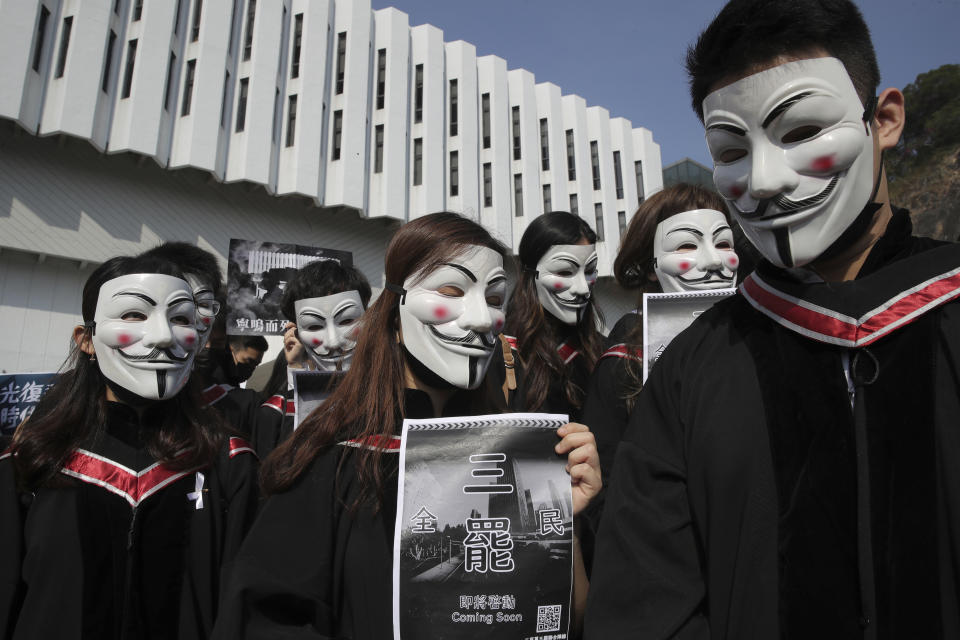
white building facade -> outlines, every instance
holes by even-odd
[[[582,216],[598,233],[601,277],[610,275],[620,234],[643,197],[661,188],[660,152],[649,131],[568,94],[495,56],[479,56],[471,43],[444,41],[442,31],[430,25],[410,26],[407,15],[393,8],[373,11],[367,0],[0,0],[0,371],[56,369],[66,354],[66,337],[79,312],[79,289],[91,266],[117,254],[131,254],[170,239],[193,241],[224,259],[230,237],[310,244],[350,250],[375,287],[382,283],[382,255],[397,224],[440,210],[457,211],[479,222],[515,251],[530,220],[548,210],[567,210]],[[598,290],[610,322],[635,303],[602,279]],[[47,302],[33,299],[41,282],[65,292]]]

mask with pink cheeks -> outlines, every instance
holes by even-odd
[[[723,213],[715,210],[700,209],[674,214],[658,224],[654,239],[654,267],[663,292],[674,292],[730,288],[734,286],[739,260],[733,249],[733,237],[731,228]]]
[[[345,371],[349,369],[364,309],[361,297],[358,291],[352,290],[325,296],[294,301],[298,337],[310,359],[320,371]]]
[[[584,313],[592,295],[592,289],[597,279],[597,265],[598,259],[595,244],[587,245],[554,245],[550,247],[536,265],[536,282],[538,299],[543,309],[565,324],[576,325]]]

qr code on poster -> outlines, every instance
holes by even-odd
[[[538,606],[537,615],[537,620],[536,633],[542,633],[556,631],[560,631],[562,605],[549,605],[547,606]]]

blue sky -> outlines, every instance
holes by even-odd
[[[411,26],[428,22],[444,30],[445,41],[463,39],[476,45],[478,55],[494,54],[506,59],[509,68],[524,68],[534,73],[538,82],[549,81],[560,86],[564,94],[575,93],[585,98],[588,104],[606,106],[612,117],[623,116],[635,125],[649,128],[660,145],[664,165],[688,156],[710,166],[701,126],[690,108],[682,62],[686,48],[724,4],[722,0],[500,0],[373,0],[374,9],[393,6],[409,14]],[[904,87],[919,74],[947,63],[960,63],[960,0],[857,0],[873,34],[882,74],[882,86]]]

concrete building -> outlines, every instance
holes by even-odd
[[[381,285],[383,252],[398,224],[435,211],[454,210],[478,221],[515,250],[529,221],[546,210],[572,210],[599,232],[600,275],[609,276],[620,233],[644,195],[662,188],[659,147],[649,132],[536,78],[495,56],[477,56],[473,44],[444,41],[442,31],[430,25],[410,26],[407,15],[393,8],[374,11],[366,0],[24,0],[0,5],[0,371],[56,370],[67,353],[69,331],[79,318],[79,291],[91,268],[111,256],[139,252],[165,240],[189,240],[225,259],[230,237],[296,243],[350,250],[375,287]],[[636,303],[605,276],[596,290],[610,322]]]

